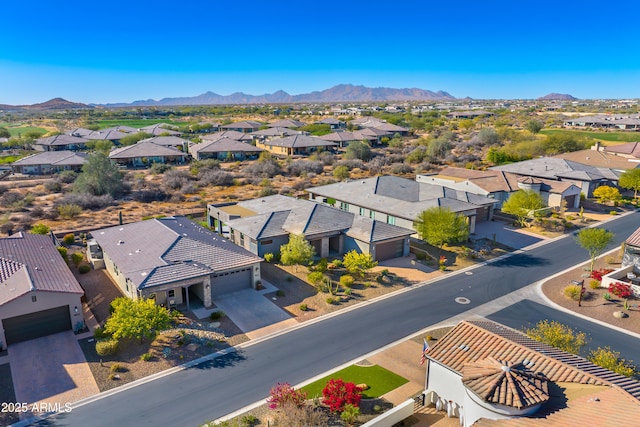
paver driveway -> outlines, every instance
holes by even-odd
[[[32,340],[10,345],[8,350],[16,401],[32,403],[39,402],[64,405],[98,393],[99,390],[76,338],[72,331],[67,331]]]

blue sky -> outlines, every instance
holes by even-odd
[[[129,102],[142,99],[197,95],[209,91],[225,95],[239,91],[255,95],[282,90],[294,95],[345,83],[401,88],[414,87],[436,91],[445,90],[455,96],[490,99],[509,98],[536,98],[551,92],[568,93],[580,98],[640,98],[640,62],[637,20],[640,5],[637,1],[597,2],[567,0],[513,1],[374,1],[326,0],[315,2],[218,0],[152,1],[20,0],[3,3],[0,31],[0,104],[31,104],[57,97],[84,103]]]

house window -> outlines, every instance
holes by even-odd
[[[273,242],[273,240],[271,239],[267,239],[269,240],[265,240],[261,241],[261,244],[264,245],[272,244]]]
[[[239,245],[243,247],[244,247],[244,234],[242,233],[240,233],[239,240],[240,238],[239,243],[240,241]]]
[[[396,218],[394,216],[388,215],[387,216],[387,223],[393,225],[397,224],[396,223]]]
[[[37,302],[37,296],[35,295],[34,294],[31,298],[32,302]]]
[[[361,216],[365,216],[365,208],[361,207],[359,209],[359,215]]]
[[[349,211],[349,204],[345,202],[340,202],[340,209],[344,211]]]
[[[175,296],[175,290],[171,289],[173,290],[169,290],[167,294],[169,298],[174,298]]]
[[[371,219],[375,219],[375,211],[371,210],[369,212],[369,216]]]

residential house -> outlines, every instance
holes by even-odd
[[[217,140],[204,142],[190,146],[189,151],[192,157],[198,160],[209,159],[227,160],[234,161],[239,160],[254,159],[258,157],[260,152],[265,151],[262,149],[247,143],[227,138],[222,138]]]
[[[88,139],[67,135],[61,134],[49,137],[37,139],[33,144],[35,150],[40,151],[76,151],[85,149]]]
[[[134,134],[139,132],[139,130],[135,128],[129,126],[121,125],[117,125],[117,126],[101,129],[102,132],[120,132],[128,134]]]
[[[393,135],[397,134],[401,136],[408,136],[411,130],[407,128],[388,123],[386,121],[371,117],[363,117],[361,118],[352,120],[349,124],[356,125],[361,129],[371,128],[383,131],[388,132],[389,135]]]
[[[219,295],[245,289],[255,288],[260,280],[260,266],[261,258],[183,217],[178,216],[149,220],[106,228],[91,233],[102,251],[105,266],[110,276],[125,295],[133,299],[146,298],[154,299],[157,304],[171,306],[184,304],[189,311],[192,300],[198,300],[206,307],[210,307]]]
[[[139,142],[133,145],[123,147],[114,149],[109,153],[109,158],[118,164],[130,167],[150,167],[153,163],[172,164],[182,164],[186,163],[189,155],[177,149],[156,144],[154,142],[147,141],[143,142]]]
[[[276,138],[281,138],[294,135],[307,135],[308,133],[284,127],[271,127],[266,129],[256,131],[248,134],[252,137],[254,141],[265,141],[270,140]]]
[[[495,113],[483,110],[472,110],[468,111],[457,111],[451,112],[446,115],[447,118],[458,119],[472,119],[484,117],[490,117],[495,115]]]
[[[232,130],[217,132],[215,133],[201,136],[200,138],[202,142],[209,141],[213,141],[225,138],[241,141],[249,143],[253,141],[253,137],[249,134]]]
[[[307,155],[315,151],[323,150],[327,150],[335,148],[337,144],[333,142],[327,141],[317,137],[305,135],[293,135],[282,138],[276,138],[266,141],[256,142],[256,146],[266,150],[274,154],[287,156],[300,155]]]
[[[268,124],[267,126],[271,128],[277,127],[286,128],[297,128],[307,125],[304,122],[292,119],[283,119]]]
[[[631,116],[617,115],[594,115],[592,116],[584,116],[568,119],[564,121],[564,126],[569,127],[584,127],[609,129],[632,130],[640,130],[640,116],[638,115]]]
[[[602,185],[606,185],[616,187],[618,182],[620,172],[607,168],[592,167],[581,163],[566,160],[558,158],[544,157],[493,167],[489,169],[508,172],[524,177],[530,177],[569,182],[581,188],[581,192],[588,197],[592,197],[594,189]]]
[[[380,176],[372,178],[361,179],[310,188],[306,190],[309,194],[310,199],[337,207],[342,210],[390,224],[399,226],[415,232],[413,225],[421,212],[434,207],[447,207],[453,212],[468,217],[470,233],[475,233],[475,223],[492,219],[495,200],[487,197],[438,185],[415,181],[395,176]]]
[[[330,118],[325,118],[321,120],[314,122],[314,124],[325,124],[329,125],[332,130],[345,129],[346,127],[346,122],[337,119],[332,117],[328,117]]]
[[[264,125],[261,123],[256,121],[250,120],[246,120],[248,121],[243,121],[229,124],[220,126],[220,129],[227,131],[234,131],[238,132],[247,133],[254,132],[260,129]]]
[[[595,365],[581,357],[533,340],[521,332],[488,320],[462,321],[426,351],[427,366],[425,402],[447,412],[448,416],[458,418],[461,426],[492,427],[541,426],[555,425],[580,426],[625,425],[640,415],[640,382]]]
[[[579,207],[580,199],[580,187],[568,182],[528,177],[523,177],[507,172],[490,170],[484,171],[453,167],[448,167],[435,174],[420,174],[416,175],[416,181],[439,185],[488,197],[495,199],[495,208],[500,210],[503,202],[507,200],[511,194],[520,190],[532,190],[539,193],[546,205],[550,207],[575,209]]]
[[[369,135],[364,135],[359,132],[353,132],[344,131],[340,132],[335,132],[318,137],[326,141],[334,142],[341,148],[348,146],[350,142],[358,141],[377,142],[377,138]]]
[[[93,133],[94,131],[84,128],[77,128],[68,132],[68,135],[81,138],[85,138],[89,135]]]
[[[622,267],[634,266],[636,270],[640,271],[640,228],[637,228],[625,241],[624,246],[624,250],[622,262]]]
[[[0,240],[0,350],[5,349],[12,344],[73,329],[79,330],[84,328],[83,314],[81,299],[84,291],[58,252],[51,236],[45,235],[38,235],[21,232]]]
[[[177,136],[157,136],[155,137],[148,138],[138,141],[138,143],[147,142],[153,142],[154,144],[177,149],[187,153],[188,147],[191,141],[181,138]]]
[[[11,166],[13,173],[32,175],[47,175],[67,170],[80,171],[85,163],[88,156],[86,153],[69,151],[46,151],[44,152],[30,155],[13,162]]]
[[[409,237],[413,232],[402,228],[340,210],[308,200],[302,200],[280,195],[266,197],[234,203],[208,205],[208,223],[222,234],[227,234],[232,241],[259,256],[263,256],[267,253],[279,253],[280,247],[288,242],[290,234],[302,234],[312,244],[318,257],[339,256],[353,249],[361,253],[369,253],[374,259],[379,261],[409,255]]]
[[[637,168],[640,164],[640,157],[635,158],[624,153],[628,147],[622,147],[623,143],[621,146],[601,147],[598,143],[590,149],[558,154],[553,157],[575,162],[598,168],[605,168],[614,170],[619,172],[623,172],[627,170]],[[632,145],[639,144],[638,154],[640,154],[640,143],[631,143]]]
[[[156,136],[174,136],[181,135],[181,132],[170,129],[171,125],[164,123],[158,123],[160,124],[155,124],[140,128],[137,132],[142,132]]]
[[[627,159],[631,162],[640,162],[640,142],[629,142],[629,143],[607,146],[602,147],[602,151],[604,151],[604,153],[611,154],[622,157]]]
[[[106,131],[103,130],[99,131],[93,131],[89,134],[83,137],[87,139],[95,141],[98,140],[110,141],[112,144],[117,145],[119,144],[121,139],[125,137],[130,134],[124,132],[111,130],[112,131]]]

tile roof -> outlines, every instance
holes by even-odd
[[[247,143],[229,138],[221,138],[213,141],[209,140],[193,145],[189,147],[189,152],[195,156],[199,153],[209,153],[232,152],[262,152],[264,150]]]
[[[305,134],[305,132],[291,129],[286,127],[269,127],[271,128],[255,131],[250,133],[250,135],[255,136],[282,136],[280,137],[295,135]]]
[[[251,135],[245,133],[232,130],[217,132],[215,133],[204,135],[200,137],[202,141],[213,141],[218,140],[223,138],[227,138],[240,141],[250,141],[253,139]]]
[[[25,166],[36,165],[53,165],[66,166],[83,165],[86,161],[88,155],[87,153],[67,151],[47,151],[40,153],[34,154],[15,161],[13,165]]]
[[[462,383],[470,390],[487,402],[509,406],[522,409],[540,404],[549,399],[548,381],[543,375],[532,372],[526,366],[519,362],[514,362],[507,360],[499,360],[491,357],[481,360],[465,364],[462,370]]]
[[[105,140],[116,141],[121,139],[128,135],[128,133],[117,131],[94,131],[89,134],[83,136],[90,140]]]
[[[46,235],[38,235],[21,232],[0,240],[0,305],[12,300],[32,290],[84,294],[84,291],[60,255],[50,236]]]
[[[76,144],[79,145],[84,144],[89,141],[84,138],[69,135],[62,134],[44,138],[40,138],[35,141],[35,145],[54,146],[60,146]]]
[[[275,138],[265,143],[266,145],[283,147],[296,148],[316,147],[321,146],[335,146],[336,144],[332,142],[323,140],[317,137],[305,135],[293,135],[288,137],[280,138]]]
[[[575,179],[583,181],[596,181],[605,179],[614,180],[618,180],[618,173],[608,168],[599,168],[572,161],[556,158],[548,157],[544,157],[510,164],[492,167],[491,170],[497,170],[514,173],[519,175],[534,176],[542,178],[554,179],[563,178]]]
[[[150,141],[141,141],[137,143],[129,146],[127,146],[114,149],[109,153],[109,158],[114,159],[125,159],[143,157],[163,156],[172,157],[178,156],[180,157],[187,156],[187,154],[172,147],[160,145]]]
[[[158,145],[174,147],[177,146],[182,146],[190,143],[190,141],[176,136],[154,136],[156,137],[147,138],[137,142],[139,143],[144,142],[152,142]]]
[[[625,244],[633,246],[640,247],[640,228],[638,228],[625,240]]]
[[[268,124],[267,126],[271,127],[271,128],[275,127],[290,128],[296,128],[307,125],[305,123],[301,121],[290,119],[283,119]]]
[[[242,121],[220,126],[220,128],[225,129],[257,129],[262,126],[263,126],[263,124],[259,122],[251,120],[245,120],[247,121]]]
[[[543,375],[553,382],[569,382],[583,384],[617,386],[636,399],[640,399],[640,382],[617,374],[596,365],[579,356],[567,353],[543,343],[532,340],[519,331],[488,320],[462,321],[428,350],[427,357],[432,360],[462,375],[465,365],[483,360],[490,357],[500,360],[508,360],[513,363],[523,363],[527,368]]]
[[[320,136],[321,139],[329,141],[338,142],[343,142],[360,141],[363,139],[361,135],[358,135],[352,132],[344,131],[346,132],[336,132]]]
[[[179,135],[182,133],[165,127],[172,126],[166,123],[158,123],[160,124],[155,124],[140,128],[138,131],[148,133],[157,136],[165,134],[166,135]]]
[[[177,281],[208,274],[215,271],[234,268],[260,262],[260,258],[214,233],[182,217],[167,217],[168,218],[155,219],[102,229],[92,232],[93,237],[103,250],[114,262],[118,269],[140,289],[161,284],[161,280]],[[170,265],[174,268],[163,268]]]
[[[555,157],[564,159],[570,161],[579,162],[593,167],[602,168],[606,168],[618,170],[624,170],[633,169],[640,166],[640,163],[631,159],[615,154],[615,151],[607,149],[615,147],[604,147],[604,151],[584,150],[560,154],[553,157]],[[639,144],[638,155],[640,158],[640,144],[636,143],[631,144]],[[615,146],[617,149],[619,146]]]
[[[639,158],[640,158],[640,142],[630,142],[628,143],[615,145],[602,147],[605,152],[624,154]]]

